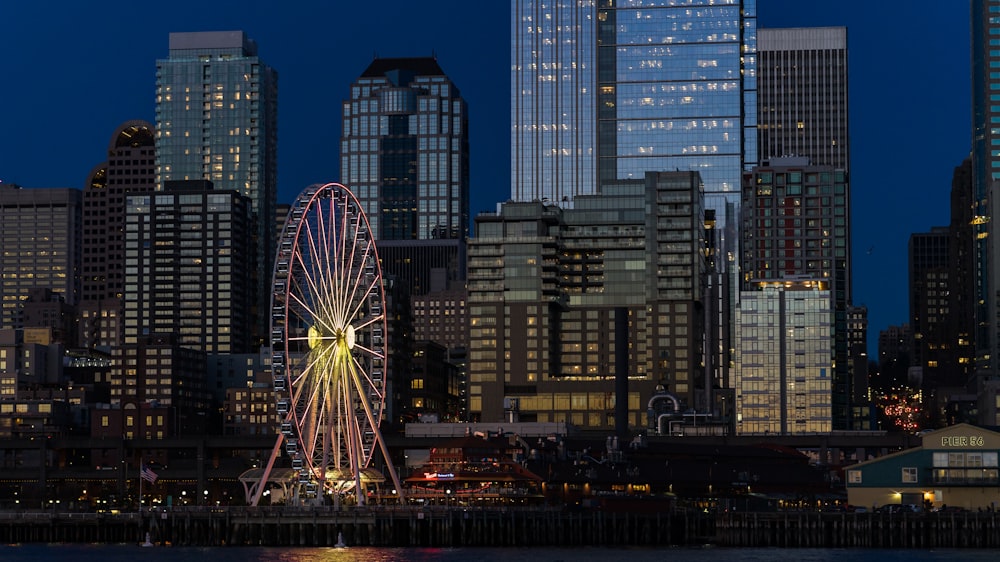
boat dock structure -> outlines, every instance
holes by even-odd
[[[924,513],[739,512],[709,513],[693,511],[627,513],[596,510],[579,511],[550,508],[497,508],[469,509],[440,506],[431,508],[269,509],[246,508],[190,509],[136,513],[100,513],[0,512],[0,540],[4,543],[142,543],[148,538],[156,546],[335,546],[342,540],[347,546],[420,547],[632,546],[637,547],[710,545],[728,547],[838,548],[1000,548],[1000,512]]]

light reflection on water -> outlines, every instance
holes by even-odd
[[[165,547],[143,548],[136,545],[31,545],[0,545],[0,562],[36,562],[52,560],[79,562],[182,562],[208,560],[216,562],[612,562],[623,560],[630,562],[661,562],[666,561],[703,562],[782,562],[786,561],[819,562],[882,562],[995,561],[998,555],[996,551],[978,550],[947,550],[797,549],[757,548],[747,549],[705,548],[564,548],[554,547],[520,548],[387,548],[362,547],[338,548],[190,547]]]

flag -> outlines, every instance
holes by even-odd
[[[140,471],[140,477],[148,482],[153,483],[158,479],[158,475],[147,466],[143,465]]]

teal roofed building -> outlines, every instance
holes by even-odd
[[[889,504],[912,504],[921,509],[962,508],[970,510],[996,509],[1000,503],[1000,433],[971,424],[959,424],[923,434],[921,446],[853,465],[845,470],[847,483],[848,501],[851,505],[877,508]]]

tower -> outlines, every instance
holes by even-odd
[[[31,289],[49,289],[68,305],[77,305],[80,294],[82,195],[81,190],[70,188],[23,188],[15,184],[0,184],[0,270],[4,283],[0,305],[0,328],[20,328],[22,307]]]
[[[739,203],[740,176],[744,163],[756,163],[756,0],[643,5],[588,2],[519,0],[511,4],[511,198],[515,201],[546,201],[566,206],[577,196],[597,193],[621,179],[642,179],[646,171],[699,171],[705,186],[706,208],[717,209],[721,232],[725,203]]]
[[[807,157],[813,165],[827,165],[849,171],[847,31],[846,27],[821,27],[817,28],[759,28],[758,33],[758,148],[761,159],[786,156]]]
[[[210,180],[215,189],[238,192],[249,200],[256,218],[255,245],[257,262],[264,273],[257,276],[257,328],[262,335],[270,293],[265,288],[269,282],[276,242],[273,220],[277,194],[277,72],[262,61],[257,53],[257,45],[242,31],[172,32],[169,37],[169,57],[157,61],[156,108],[156,189],[161,192],[168,181]]]

